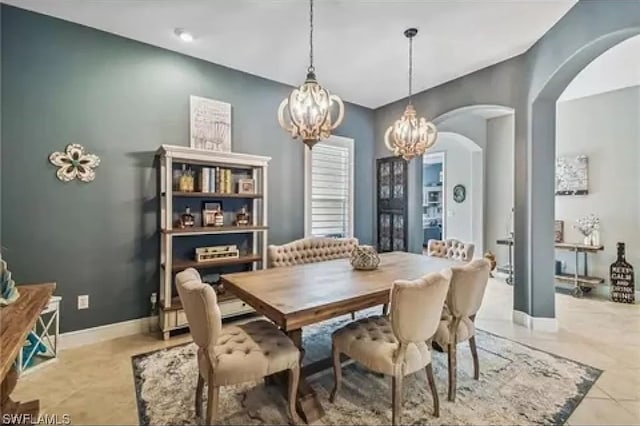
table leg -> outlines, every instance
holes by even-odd
[[[301,374],[298,391],[296,406],[298,412],[305,422],[310,423],[319,419],[325,415],[324,410],[315,392],[308,383],[303,369],[301,368]],[[304,357],[304,350],[302,342],[302,329],[287,331],[287,334],[299,349],[301,353],[300,363],[302,367],[302,360]]]
[[[580,286],[579,277],[579,252],[576,248],[575,253],[575,258],[574,281],[575,288],[574,286],[573,293],[574,297],[578,297],[579,298],[583,296],[583,294],[582,290]]]
[[[10,420],[6,423],[13,424],[31,424],[37,421],[39,410],[39,400],[34,400],[23,403],[13,401],[10,396],[16,386],[18,374],[13,366],[0,385],[0,418],[3,423],[5,420],[5,415],[11,416]]]
[[[513,285],[513,276],[514,272],[513,267],[513,251],[512,253],[513,246],[512,244],[508,244],[508,275],[506,281],[507,285]]]

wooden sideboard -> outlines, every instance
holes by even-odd
[[[46,284],[23,285],[18,287],[20,296],[16,302],[6,307],[0,308],[0,360],[0,418],[4,419],[3,415],[10,415],[15,416],[8,423],[31,423],[37,420],[39,412],[39,401],[35,400],[24,403],[13,401],[10,396],[17,383],[17,374],[14,363],[25,342],[26,338],[36,323],[42,310],[47,304],[56,287],[56,283],[44,283]]]

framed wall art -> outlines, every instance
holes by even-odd
[[[239,179],[238,184],[238,193],[243,194],[253,194],[255,191],[255,181],[252,179]]]
[[[556,176],[555,195],[588,195],[588,157],[585,155],[579,155],[575,156],[561,156],[556,159]]]
[[[227,152],[231,152],[231,104],[197,96],[190,96],[190,147],[193,148],[214,151]]]
[[[461,184],[458,184],[454,186],[453,191],[453,198],[455,202],[460,203],[464,202],[466,198],[466,190],[465,186]]]
[[[555,220],[554,227],[554,242],[558,243],[564,241],[564,221],[562,220]]]

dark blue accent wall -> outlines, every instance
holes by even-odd
[[[158,286],[158,252],[156,182],[153,154],[160,144],[188,145],[189,95],[200,95],[233,104],[233,151],[271,156],[269,192],[270,243],[280,243],[303,237],[303,144],[292,141],[278,125],[275,112],[281,100],[290,93],[289,86],[72,23],[3,5],[1,18],[2,55],[1,60],[2,104],[1,221],[3,253],[18,283],[57,281],[57,293],[63,297],[61,327],[64,332],[148,316],[150,295]],[[347,103],[345,124],[335,133],[355,139],[355,236],[365,243],[373,243],[374,113],[368,109]],[[79,143],[102,158],[94,183],[61,183],[55,176],[55,168],[46,160],[51,152],[62,150],[69,143]],[[76,310],[76,297],[82,294],[90,295],[90,310]]]

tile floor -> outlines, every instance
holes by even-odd
[[[556,306],[559,329],[557,333],[532,332],[511,322],[512,288],[497,280],[491,280],[477,320],[478,327],[516,341],[602,369],[604,373],[574,412],[567,424],[572,425],[640,425],[640,305],[615,304],[604,300],[578,299],[565,295],[556,295]],[[40,398],[43,413],[63,415],[68,413],[73,424],[138,424],[130,356],[191,340],[187,334],[164,343],[151,333],[146,335],[130,336],[79,348],[62,351],[57,362],[22,377],[13,395],[18,400]]]

